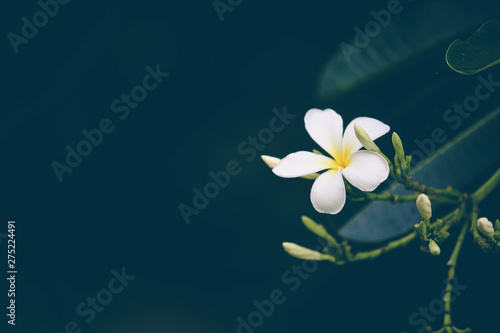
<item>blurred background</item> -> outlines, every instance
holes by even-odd
[[[288,240],[314,249],[317,241],[302,225],[300,215],[307,215],[333,231],[343,225],[364,205],[348,202],[340,215],[328,216],[316,213],[308,199],[312,182],[302,179],[278,179],[258,156],[264,154],[280,157],[292,152],[318,148],[304,129],[303,116],[311,108],[332,108],[344,117],[344,125],[359,115],[378,118],[400,134],[408,153],[420,148],[415,141],[429,139],[434,128],[443,128],[448,142],[500,105],[500,91],[494,91],[473,111],[453,122],[444,118],[445,112],[475,92],[480,76],[500,82],[500,73],[496,66],[471,77],[453,72],[444,61],[447,48],[456,38],[466,39],[487,20],[498,18],[498,6],[494,2],[412,1],[301,2],[232,0],[183,2],[133,1],[22,1],[5,4],[0,25],[6,37],[1,44],[4,106],[0,112],[1,198],[0,233],[7,234],[7,220],[16,220],[17,320],[15,328],[1,320],[2,332],[240,332],[419,332],[422,324],[409,321],[411,316],[440,296],[447,273],[446,265],[458,232],[455,228],[438,258],[421,253],[417,243],[373,261],[338,267],[328,263],[306,264],[285,254],[280,243]],[[468,286],[452,305],[455,325],[472,327],[475,332],[492,331],[498,311],[498,256],[483,254],[468,236],[457,267],[458,284]],[[228,184],[196,209],[192,199],[230,162],[237,169]],[[284,109],[291,115],[283,129],[261,142],[257,135]],[[498,219],[498,189],[481,205],[481,215]],[[129,277],[120,293],[109,294],[110,284],[124,270]],[[392,151],[389,134],[376,141],[383,151]],[[91,148],[82,142],[93,129],[100,129]],[[281,300],[270,309],[254,314],[272,298]],[[87,156],[73,157],[66,161],[68,151],[80,149]],[[8,305],[6,281],[0,300],[3,310]],[[87,297],[101,299],[106,305],[92,307]],[[442,315],[425,322],[440,329]],[[186,220],[181,211],[182,204],[194,210]],[[498,152],[494,150],[476,163],[485,163]],[[2,263],[0,276],[5,277],[7,263]],[[6,238],[0,238],[2,251],[6,251]],[[467,184],[473,189],[481,183]]]

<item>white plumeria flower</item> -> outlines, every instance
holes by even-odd
[[[375,119],[367,117],[359,117],[350,122],[343,134],[343,121],[341,116],[331,109],[322,110],[312,109],[305,114],[305,126],[308,133],[315,142],[334,158],[310,152],[301,151],[287,155],[273,170],[276,175],[286,178],[295,178],[315,173],[322,170],[327,170],[316,179],[312,187],[310,198],[315,209],[321,213],[337,214],[343,208],[346,198],[345,188],[342,176],[351,184],[362,191],[373,191],[389,176],[389,167],[387,162],[379,153],[359,149],[363,146],[356,137],[354,129],[354,124],[361,126],[373,141],[389,131],[389,126]]]

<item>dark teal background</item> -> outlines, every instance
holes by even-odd
[[[1,44],[2,105],[0,112],[1,201],[0,233],[6,233],[8,219],[17,221],[17,326],[11,327],[2,311],[2,332],[63,332],[67,322],[76,321],[83,332],[237,332],[238,316],[246,318],[256,308],[251,302],[269,299],[272,290],[281,289],[287,299],[254,332],[418,332],[408,321],[410,315],[436,298],[442,290],[453,237],[442,246],[442,256],[431,257],[420,252],[416,243],[376,260],[339,267],[321,262],[294,292],[289,288],[295,284],[281,277],[302,262],[287,255],[280,246],[284,240],[315,248],[315,237],[301,225],[300,216],[305,214],[333,229],[361,207],[349,202],[340,214],[328,217],[314,212],[309,199],[311,181],[278,179],[258,157],[249,161],[237,151],[240,144],[269,124],[273,108],[286,109],[297,117],[259,153],[281,157],[293,151],[317,148],[304,129],[303,116],[311,107],[333,108],[344,117],[344,124],[361,115],[379,118],[400,134],[409,152],[416,148],[413,140],[427,138],[435,127],[450,128],[441,118],[444,111],[474,91],[478,77],[467,77],[449,70],[443,57],[452,39],[415,58],[408,65],[341,99],[321,102],[316,95],[318,78],[326,62],[339,48],[339,43],[352,41],[354,29],[372,19],[369,11],[386,8],[387,1],[343,2],[244,1],[220,20],[211,1],[72,1],[60,7],[58,14],[15,54],[6,36]],[[471,326],[477,332],[492,332],[498,312],[498,256],[482,255],[469,237],[464,245],[457,272],[459,283],[469,286],[452,305],[457,327]],[[83,137],[80,131],[96,128],[102,118],[111,118],[116,128],[60,183],[51,168],[52,161],[64,162],[66,144],[74,148]],[[238,161],[242,171],[187,225],[179,212],[179,203],[191,204],[194,188],[201,189],[210,179],[208,173],[223,170],[229,160]],[[158,65],[170,75],[123,121],[111,110],[110,103],[142,82],[146,67]],[[74,311],[79,304],[108,286],[113,270],[123,269],[136,278],[88,324]],[[31,17],[39,8],[35,0],[5,3],[1,12],[0,31],[20,34],[23,16]],[[500,92],[496,92],[465,120],[460,132],[500,103]],[[483,205],[482,215],[498,218],[498,190]],[[390,150],[390,138],[388,134],[377,141],[385,152]],[[0,289],[0,306],[5,312],[7,282]],[[482,74],[500,78],[499,69],[493,68]],[[412,100],[420,92],[435,85],[438,89]],[[0,278],[5,279],[5,263],[1,260]],[[484,22],[499,14],[484,12]],[[6,253],[5,239],[0,239],[1,252]],[[441,315],[431,324],[439,329]],[[456,37],[466,38],[473,29]],[[448,130],[450,138],[458,132]]]

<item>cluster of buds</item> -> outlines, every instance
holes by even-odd
[[[399,136],[396,132],[393,132],[392,139],[393,144],[395,152],[394,164],[385,156],[363,128],[356,124],[354,126],[355,133],[357,138],[364,147],[369,151],[375,152],[381,155],[387,161],[390,168],[391,175],[404,184],[406,180],[410,173],[411,157],[410,155],[406,156],[404,150],[402,142]]]
[[[398,134],[395,131],[392,136],[392,142],[395,150],[394,165],[394,170],[397,180],[404,182],[409,175],[410,175],[411,155],[405,156],[405,154],[402,142]]]
[[[422,244],[420,248],[423,252],[428,252],[435,256],[439,255],[441,251],[439,245],[449,237],[449,232],[444,228],[444,224],[442,220],[438,219],[431,229],[430,221],[432,214],[431,202],[426,194],[420,194],[417,199],[416,202],[417,207],[423,219],[424,220],[414,226],[416,232],[420,237]]]
[[[485,236],[487,244],[489,245],[489,249],[493,252],[500,251],[500,220],[497,219],[494,227],[492,222],[486,217],[482,217],[477,220],[477,229]]]

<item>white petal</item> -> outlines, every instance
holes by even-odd
[[[314,207],[318,212],[322,213],[337,214],[344,206],[346,198],[346,194],[341,172],[334,170],[329,170],[318,177],[314,183],[311,192],[311,201]]]
[[[389,167],[387,162],[379,153],[363,150],[354,153],[349,157],[348,166],[342,170],[342,174],[350,184],[363,191],[372,191],[378,187],[384,180],[386,180],[389,174]]]
[[[343,150],[344,156],[349,156],[353,152],[358,151],[362,146],[355,134],[354,128],[354,124],[359,125],[369,136],[371,140],[375,140],[389,131],[390,127],[382,122],[373,118],[365,117],[358,117],[351,121],[347,127],[344,133],[343,142]]]
[[[338,164],[331,158],[326,156],[305,151],[295,152],[284,157],[281,161],[272,171],[280,177],[289,178],[299,177],[307,175],[326,169],[337,168]]]
[[[343,124],[342,117],[334,111],[330,109],[321,110],[317,109],[310,109],[305,116],[305,126],[308,133],[315,142],[337,160],[341,160],[342,146]]]

